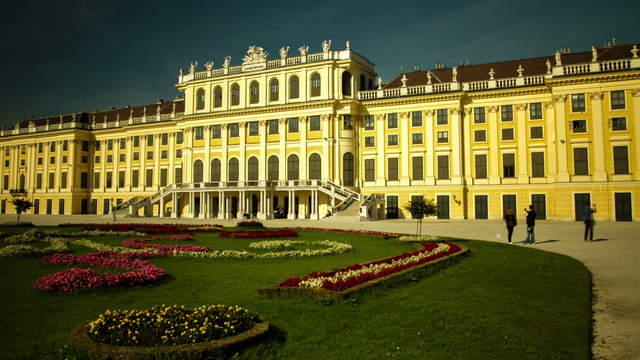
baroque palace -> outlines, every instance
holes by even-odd
[[[230,56],[217,69],[211,61],[200,68],[193,62],[185,74],[181,69],[176,86],[185,97],[144,106],[60,115],[23,121],[0,133],[1,213],[16,212],[9,202],[17,196],[31,200],[35,214],[109,214],[113,211],[140,216],[219,218],[321,218],[327,215],[381,218],[410,217],[403,205],[419,196],[437,200],[438,218],[497,219],[508,209],[519,210],[533,203],[540,219],[579,220],[584,204],[597,204],[596,218],[623,221],[640,219],[640,63],[638,44],[608,45],[577,54],[566,48],[548,56],[476,65],[445,66],[438,63],[433,70],[403,73],[385,85],[377,76],[373,63],[349,47],[334,51],[327,40],[316,54],[303,45],[295,56],[289,56],[289,47],[280,48],[279,57],[270,60],[262,47],[250,46],[241,65],[232,66]]]

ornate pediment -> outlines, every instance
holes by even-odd
[[[248,47],[247,54],[243,59],[243,65],[265,62],[267,61],[268,52],[267,54],[263,48],[253,45]]]

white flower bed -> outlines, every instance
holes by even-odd
[[[372,264],[361,268],[357,270],[347,270],[338,272],[330,276],[311,278],[310,279],[301,281],[298,286],[300,287],[313,288],[322,288],[323,283],[327,281],[334,283],[341,281],[346,281],[351,278],[355,278],[367,273],[376,274],[385,269],[389,269],[417,262],[423,259],[440,253],[449,251],[449,244],[439,244],[436,248],[430,251],[421,253],[405,258],[387,263]]]
[[[415,242],[426,241],[436,241],[440,240],[438,236],[434,235],[423,235],[419,236],[415,235],[403,235],[398,238],[398,240],[402,241],[411,242],[417,241]]]
[[[261,253],[252,253],[247,251],[231,250],[226,250],[220,251],[214,250],[210,252],[176,252],[176,256],[187,256],[205,258],[248,258],[265,259],[307,257],[338,254],[353,250],[352,246],[348,244],[326,240],[318,241],[295,241],[285,240],[283,241],[268,241],[252,243],[252,248],[261,249],[272,249],[278,246],[277,243],[281,242],[286,243],[290,246],[299,245],[306,245],[323,246],[327,248],[323,249],[314,249],[294,250],[294,249],[275,252]]]
[[[289,249],[293,247],[299,241],[283,240],[272,240],[274,241],[269,241],[253,242],[249,244],[249,248],[256,249],[268,250],[283,249]]]
[[[69,240],[63,238],[51,237],[46,237],[44,238],[37,239],[38,242],[49,243],[49,246],[40,248],[22,243],[15,243],[0,249],[0,257],[17,256],[41,256],[57,252],[65,252],[70,251],[69,245]],[[25,242],[33,242],[37,240],[29,240]],[[14,238],[12,241],[16,241]]]

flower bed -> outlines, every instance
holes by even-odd
[[[219,236],[224,238],[247,239],[272,238],[285,237],[296,237],[299,235],[296,231],[289,229],[265,229],[263,230],[253,230],[231,231],[221,231]]]
[[[160,241],[169,240],[182,241],[193,240],[192,235],[177,235],[164,238],[134,238],[122,241],[122,246],[127,248],[136,249],[153,249],[162,252],[169,252],[174,255],[177,252],[208,252],[212,250],[204,246],[183,245],[166,245],[152,244],[146,243],[152,241]]]
[[[237,306],[209,305],[193,308],[175,305],[169,306],[162,305],[146,310],[126,310],[106,311],[93,321],[74,328],[71,334],[71,342],[76,348],[88,352],[91,357],[106,357],[122,359],[166,357],[177,358],[206,358],[212,351],[239,345],[263,334],[268,330],[268,324],[245,309]]]
[[[145,252],[139,253],[119,253],[102,251],[83,255],[55,254],[43,257],[42,262],[49,264],[78,264],[104,268],[132,270],[124,273],[114,273],[100,274],[92,269],[73,268],[44,277],[36,281],[33,287],[50,292],[60,291],[65,292],[73,291],[83,288],[125,286],[134,286],[156,282],[165,275],[165,271],[161,268],[146,261],[140,260],[160,256],[156,253]]]
[[[206,258],[247,258],[264,259],[287,258],[307,257],[327,255],[332,255],[347,252],[353,250],[352,246],[348,244],[326,240],[320,241],[287,241],[288,246],[301,245],[322,246],[326,249],[306,249],[302,250],[292,249],[274,252],[260,253],[254,253],[242,250],[221,250],[223,251],[213,250],[210,252],[200,252],[192,253],[178,252],[176,256],[188,256]],[[263,242],[252,243],[252,248],[261,249],[274,249],[280,245],[275,245],[276,241],[265,241],[269,244],[262,245]]]
[[[326,232],[349,233],[353,233],[371,235],[378,236],[384,238],[390,238],[398,236],[397,234],[370,230],[358,230],[336,229],[327,228],[307,227],[297,227],[293,228],[286,228],[289,229],[298,231],[303,230],[321,232]]]
[[[337,293],[341,296],[392,276],[396,276],[420,267],[442,260],[451,256],[455,256],[468,252],[467,248],[456,244],[436,243],[423,244],[423,249],[364,264],[356,264],[331,272],[312,273],[303,278],[288,278],[275,287],[264,288],[260,291],[266,294],[284,292],[289,292],[289,289],[305,292],[309,290],[317,295],[322,296],[335,297],[329,293]]]
[[[184,228],[181,228],[176,225],[152,224],[94,224],[90,225],[87,225],[82,228],[83,231],[93,231],[97,230],[101,231],[122,232],[127,232],[134,231],[147,234],[172,234],[187,233],[192,231]]]
[[[48,236],[48,233],[32,229],[20,234],[10,236],[4,239],[4,242],[11,244],[0,249],[0,257],[17,256],[41,256],[58,252],[66,252],[70,251],[68,239]],[[42,243],[47,244],[47,246],[41,247],[34,246],[33,243]]]
[[[434,235],[403,235],[398,238],[399,241],[408,242],[416,242],[433,241],[437,241],[441,239],[438,236]]]

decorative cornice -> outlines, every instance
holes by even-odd
[[[425,110],[424,112],[426,116],[433,116],[435,112],[435,110],[431,109],[427,109],[429,110]]]
[[[635,89],[631,90],[631,92],[632,96],[636,97],[640,96],[640,88]]]
[[[554,86],[578,84],[601,82],[621,81],[625,80],[640,79],[640,71],[634,70],[630,70],[632,71],[609,73],[601,73],[585,74],[577,76],[576,75],[556,77],[546,80],[546,83],[550,86]]]
[[[604,93],[602,92],[593,92],[588,94],[590,98],[590,99],[595,100],[602,100],[604,96]]]
[[[328,101],[323,101],[304,103],[287,104],[278,106],[267,106],[263,107],[215,112],[192,114],[180,118],[181,122],[185,121],[204,120],[222,118],[237,117],[253,115],[301,110],[320,108],[329,106],[336,107],[339,102],[336,100],[326,100]]]
[[[450,108],[448,109],[449,111],[452,115],[456,115],[460,114],[460,108]]]
[[[486,107],[487,111],[491,113],[497,113],[499,108],[500,107],[493,105],[495,106],[490,106]]]
[[[518,103],[520,104],[516,104],[516,110],[519,111],[523,111],[527,109],[528,104],[524,103]]]
[[[553,103],[552,101],[548,101],[543,103],[545,107],[546,108],[548,109],[553,107]]]
[[[425,95],[407,96],[383,99],[366,100],[362,100],[363,104],[367,105],[368,108],[377,107],[414,104],[454,100],[459,101],[463,97],[464,93],[462,92],[445,93]]]
[[[556,95],[554,96],[553,97],[553,102],[556,103],[565,103],[567,98],[567,95]]]

